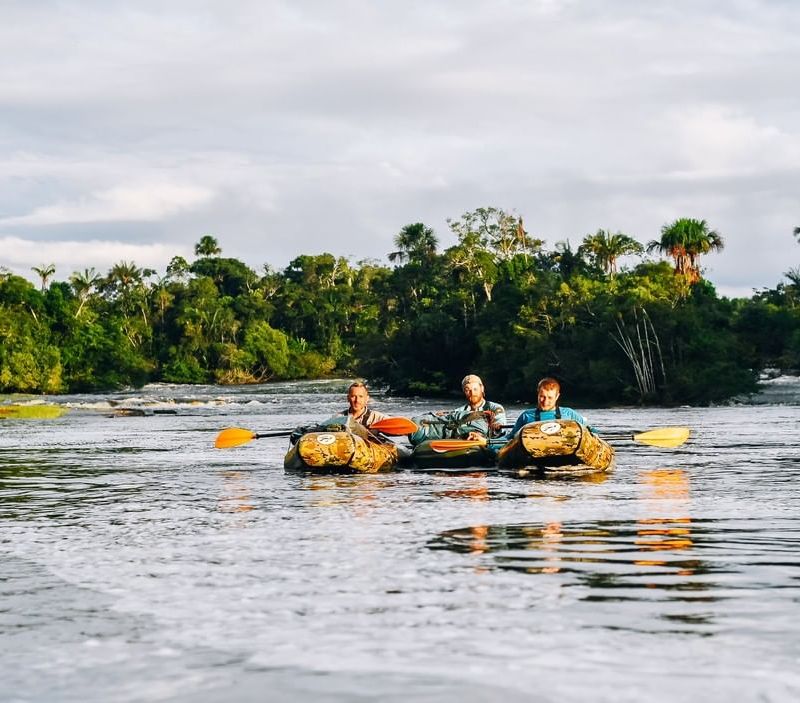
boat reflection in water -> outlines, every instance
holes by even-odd
[[[251,489],[247,482],[252,478],[246,472],[229,470],[220,473],[222,480],[221,492],[218,501],[218,510],[223,513],[244,513],[252,511],[254,507],[252,500]]]
[[[635,543],[643,552],[673,552],[690,549],[693,545],[691,530],[691,518],[688,513],[689,493],[689,481],[687,473],[681,469],[661,468],[642,472],[639,476],[639,483],[644,489],[642,503],[645,515],[637,521],[638,529],[638,536]],[[670,562],[665,554],[665,558],[640,558],[634,562],[641,566],[667,566]],[[681,575],[690,575],[694,573],[692,561],[682,560],[683,566],[676,572]]]
[[[380,506],[379,496],[381,492],[395,486],[396,482],[387,474],[322,475],[304,474],[299,477],[298,487],[306,491],[306,503],[311,507],[345,509],[354,517],[364,518]]]
[[[550,519],[539,523],[473,526],[442,532],[427,544],[432,549],[442,549],[470,555],[479,559],[482,570],[508,570],[531,575],[555,577],[560,589],[582,588],[570,593],[584,602],[607,603],[612,610],[624,602],[646,603],[642,616],[649,624],[641,626],[650,631],[654,622],[674,628],[677,623],[695,633],[705,634],[714,617],[707,610],[708,604],[720,600],[715,591],[720,584],[708,577],[723,570],[698,556],[696,540],[714,541],[714,526],[708,522],[694,523],[690,512],[690,483],[688,473],[681,469],[660,468],[641,472],[637,477],[635,501],[629,504],[640,515],[629,520],[603,520],[588,522],[569,522],[569,505],[548,507]],[[609,610],[607,619],[595,617],[599,626],[615,627],[616,616]]]

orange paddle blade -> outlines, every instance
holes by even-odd
[[[418,429],[418,425],[409,419],[402,417],[390,417],[374,423],[368,428],[371,430],[381,432],[387,435],[394,436],[398,436],[410,434],[414,432]]]
[[[445,440],[431,440],[429,445],[433,451],[442,452],[457,450],[463,450],[487,445],[486,439],[477,440],[443,439]]]
[[[258,437],[255,432],[241,428],[229,428],[220,432],[215,441],[215,448],[228,448],[238,446],[246,443]]]

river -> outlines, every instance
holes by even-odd
[[[312,423],[344,407],[345,381],[232,388],[153,386],[134,392],[54,398],[72,410],[56,420],[0,421],[0,578],[2,582],[0,685],[1,701],[408,701],[795,701],[800,699],[800,450],[800,385],[777,381],[752,404],[712,408],[591,410],[586,415],[601,430],[617,432],[683,424],[693,429],[689,443],[675,450],[618,442],[616,469],[594,480],[522,479],[490,474],[446,475],[406,471],[370,476],[304,476],[283,472],[286,438],[264,438],[234,449],[213,449],[215,434],[229,425],[267,431]],[[373,406],[392,415],[411,415],[446,404],[374,395]],[[157,413],[131,417],[114,411],[133,407]]]

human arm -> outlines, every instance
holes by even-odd
[[[597,429],[590,425],[587,419],[579,412],[569,407],[561,407],[561,412],[562,418],[573,420],[587,427],[593,434],[597,434]]]
[[[495,434],[497,435],[501,434],[502,427],[507,424],[507,419],[505,410],[502,405],[495,403],[487,403],[488,409],[491,413],[489,427],[490,425],[491,434]]]
[[[512,439],[518,433],[522,427],[532,421],[533,421],[531,413],[528,411],[523,411],[518,417],[511,431],[508,435],[508,440]]]

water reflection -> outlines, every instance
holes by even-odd
[[[605,482],[613,475],[613,471],[577,470],[573,467],[559,468],[550,468],[546,470],[541,470],[534,468],[528,467],[523,469],[501,470],[500,473],[511,478],[540,481],[572,483],[592,483],[597,484]]]
[[[302,474],[297,487],[311,493],[309,505],[315,508],[347,507],[354,516],[363,518],[380,506],[379,494],[388,488],[395,486],[395,482],[389,474],[374,474],[342,475],[330,474],[320,475]]]
[[[251,491],[248,485],[249,475],[241,471],[221,471],[222,484],[222,488],[218,503],[218,508],[220,512],[227,513],[244,513],[252,511],[254,507],[252,500]]]
[[[480,570],[494,569],[558,578],[562,588],[582,587],[590,590],[579,600],[598,603],[645,602],[684,603],[684,608],[665,607],[652,615],[667,622],[679,622],[692,628],[714,624],[714,613],[691,610],[698,603],[710,604],[724,598],[713,576],[727,573],[729,567],[700,558],[695,549],[694,531],[698,531],[708,541],[725,538],[723,533],[717,535],[712,522],[694,524],[690,512],[690,481],[687,472],[681,469],[660,468],[641,471],[636,478],[639,493],[636,505],[641,515],[632,521],[611,520],[571,524],[560,519],[540,523],[505,525],[479,525],[443,532],[429,543],[428,547],[481,557]]]
[[[689,478],[686,470],[678,469],[659,468],[640,472],[638,480],[643,491],[640,503],[645,515],[638,520],[638,537],[634,543],[644,552],[673,552],[692,549],[693,543],[691,533],[691,518],[689,514]],[[667,558],[639,558],[635,563],[640,566],[663,566],[667,564]],[[677,571],[681,575],[693,575],[692,567]]]
[[[441,490],[434,492],[438,497],[454,499],[465,499],[474,502],[486,502],[490,500],[490,495],[488,481],[485,473],[466,474],[473,480],[466,482],[466,485],[461,485],[461,480],[458,487]]]
[[[710,519],[693,516],[691,475],[684,469],[662,467],[637,472],[633,508],[639,514],[628,519],[587,521],[570,521],[563,518],[516,524],[479,524],[443,532],[427,543],[431,550],[445,550],[472,557],[464,566],[474,572],[504,571],[555,580],[551,583],[581,603],[593,604],[591,627],[655,632],[679,632],[708,636],[719,629],[732,600],[746,599],[753,590],[760,588],[764,576],[758,567],[773,569],[769,579],[775,585],[776,576],[789,593],[797,592],[797,561],[793,540],[795,525],[766,536],[746,519]],[[763,553],[765,543],[773,554],[769,561],[753,561],[753,554]],[[626,604],[636,604],[633,611],[619,609]]]

